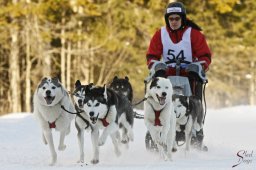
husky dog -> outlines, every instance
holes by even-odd
[[[93,88],[93,84],[83,85],[81,84],[80,80],[77,80],[75,84],[75,89],[73,93],[72,93],[75,104],[76,112],[77,110],[77,115],[75,119],[75,126],[78,132],[77,134],[79,147],[80,153],[80,158],[78,162],[83,163],[84,161],[84,134],[85,130],[94,130],[91,128],[93,128],[89,121],[89,116],[83,111],[84,103],[84,102],[88,102],[86,100],[86,94]]]
[[[199,99],[195,96],[191,96],[189,97],[181,95],[173,95],[173,99],[174,111],[176,115],[177,120],[176,127],[176,132],[177,136],[176,137],[177,141],[185,137],[185,142],[186,144],[185,151],[189,151],[190,149],[190,142],[193,134],[193,132],[195,136],[197,131],[198,132],[202,129],[203,125],[203,116],[204,116],[202,104],[200,99]]]
[[[113,79],[113,80],[110,85],[110,89],[114,90],[116,93],[121,94],[128,97],[129,101],[132,103],[133,97],[133,90],[131,85],[129,81],[129,79],[126,75],[124,79],[122,78],[118,78],[116,75]]]
[[[84,109],[85,113],[89,114],[90,120],[90,124],[91,122],[93,128],[92,135],[92,144],[94,149],[94,154],[93,158],[91,162],[95,164],[99,162],[99,146],[102,146],[105,142],[108,136],[110,135],[112,139],[114,146],[116,155],[118,156],[121,154],[119,148],[118,144],[119,136],[118,127],[121,122],[123,126],[127,131],[127,140],[133,141],[133,133],[132,129],[133,123],[133,114],[132,109],[130,103],[127,98],[123,96],[123,97],[119,95],[112,90],[107,88],[106,87],[98,87],[91,89],[87,95],[88,99],[84,105]],[[99,129],[104,129],[100,137],[99,133]]]
[[[86,100],[85,97],[86,97],[86,93],[88,93],[93,87],[93,83],[91,83],[87,85],[82,85],[80,81],[81,80],[77,80],[75,84],[75,89],[73,93],[72,93],[75,104],[76,110],[79,111],[83,110],[84,101]]]
[[[109,88],[113,90],[115,92],[121,96],[126,96],[130,102],[132,107],[133,94],[133,91],[131,83],[130,84],[129,79],[126,75],[125,78],[119,78],[116,76],[115,76],[109,86]],[[122,130],[122,143],[127,144],[128,144],[127,135],[126,136],[127,132],[125,127],[124,129],[122,124],[120,124],[120,126]],[[137,117],[135,116],[139,114],[134,111],[134,117]],[[128,148],[128,145],[127,146]]]
[[[144,103],[144,112],[145,116],[144,118],[145,124],[151,136],[153,141],[157,146],[161,157],[162,157],[166,160],[172,160],[172,149],[174,145],[175,139],[175,135],[176,117],[174,113],[172,101],[172,97],[173,91],[171,82],[168,79],[160,77],[154,77],[147,87],[147,91],[145,97],[148,99]],[[167,156],[164,150],[165,145],[167,148]]]
[[[49,146],[52,158],[50,165],[54,165],[57,160],[57,156],[54,145],[52,134],[52,128],[55,128],[55,130],[60,131],[60,137],[58,149],[61,150],[65,150],[66,146],[64,143],[64,139],[66,135],[70,133],[70,128],[71,120],[75,117],[61,109],[62,104],[71,111],[75,111],[73,104],[67,92],[57,78],[53,78],[47,77],[42,79],[38,86],[33,98],[34,112],[35,117],[37,118],[41,126],[43,134],[43,141],[45,144],[49,144]]]

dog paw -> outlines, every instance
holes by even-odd
[[[160,156],[163,160],[167,161],[168,159],[163,149],[161,149],[160,151],[159,149]]]
[[[57,160],[57,154],[55,157],[54,155],[49,165],[50,166],[54,166],[56,164]]]
[[[105,143],[105,141],[101,140],[99,140],[98,145],[99,146],[103,146]]]
[[[98,159],[95,159],[91,160],[91,163],[94,164],[98,164],[99,162],[99,160]]]
[[[58,148],[58,150],[63,151],[66,149],[66,145],[60,145]]]
[[[84,160],[78,160],[77,163],[84,163]]]
[[[129,139],[127,135],[123,135],[121,141],[121,143],[125,144],[129,142]]]

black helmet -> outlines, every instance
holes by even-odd
[[[164,18],[165,18],[166,25],[170,28],[170,23],[169,25],[168,17],[172,14],[177,14],[181,16],[182,20],[182,28],[185,25],[186,21],[186,10],[183,4],[184,3],[178,2],[171,2],[173,3],[169,3],[166,9]]]

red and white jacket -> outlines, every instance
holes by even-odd
[[[205,61],[205,63],[203,66],[205,71],[207,71],[211,62],[211,52],[208,46],[205,38],[203,34],[198,30],[187,26],[182,29],[176,30],[174,31],[169,28],[166,25],[166,29],[171,39],[172,43],[176,44],[180,42],[181,41],[184,34],[188,28],[191,28],[190,37],[191,50],[192,58],[192,62],[195,61]],[[167,43],[166,42],[165,40],[162,40],[161,35],[161,29],[158,29],[153,36],[150,42],[146,57],[147,57],[147,64],[149,68],[150,68],[152,64],[151,60],[159,60],[162,58],[163,54],[163,42]],[[171,67],[167,70],[167,75],[175,75],[175,68]],[[181,70],[181,75],[186,75],[185,70]]]

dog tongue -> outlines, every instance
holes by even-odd
[[[165,103],[165,98],[164,97],[160,97],[158,98],[159,102],[160,105],[164,105]]]
[[[49,96],[45,97],[46,102],[48,105],[51,104],[55,97],[54,97]]]

